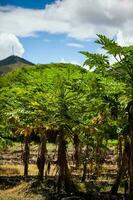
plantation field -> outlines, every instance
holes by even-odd
[[[125,47],[119,46],[115,40],[110,39],[103,35],[97,35],[99,39],[95,41],[105,50],[105,54],[87,52],[85,51],[79,52],[86,57],[84,65],[88,66],[88,70],[78,65],[63,63],[55,63],[30,66],[15,70],[0,77],[0,147],[1,151],[0,156],[0,196],[1,200],[7,199],[16,199],[11,195],[16,195],[18,198],[56,200],[74,200],[78,199],[83,200],[133,200],[133,46]],[[11,146],[11,141],[22,141],[22,143],[15,143]],[[110,57],[116,60],[114,63],[110,63]]]
[[[54,192],[54,182],[58,174],[57,166],[54,164],[51,165],[49,173],[48,172],[47,177],[45,173],[44,181],[40,184],[34,187],[31,185],[35,182],[36,184],[37,179],[38,171],[36,163],[37,154],[37,150],[38,146],[36,144],[32,143],[30,147],[29,175],[27,179],[23,177],[23,163],[21,158],[22,148],[22,143],[14,143],[13,145],[7,148],[1,152],[0,159],[0,200],[15,200],[20,199],[33,200],[40,200],[44,199],[45,189],[48,195],[52,189],[53,194]],[[85,193],[83,194],[90,192],[90,188],[94,190],[95,196],[99,191],[108,193],[110,190],[116,176],[117,165],[115,153],[117,147],[116,142],[112,140],[113,141],[109,141],[109,153],[106,158],[106,162],[102,166],[100,172],[100,176],[95,181],[95,177],[89,172],[89,175],[85,183],[81,182],[81,175],[83,170],[83,166],[81,165],[76,169],[74,163],[72,160],[73,148],[71,143],[68,147],[68,155],[69,153],[68,162],[70,171],[75,184],[79,191]],[[57,157],[57,150],[56,145],[51,143],[47,143],[47,147],[49,156],[48,158],[55,160]],[[124,188],[121,186],[119,189],[119,193],[123,194]],[[50,180],[51,188],[48,188],[47,184]],[[95,166],[88,165],[88,169],[90,172],[90,167],[94,168]],[[39,187],[38,191],[34,191]],[[45,167],[45,171],[48,169]]]

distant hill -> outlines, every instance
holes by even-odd
[[[24,67],[25,66],[29,66],[34,65],[34,64],[28,61],[23,58],[13,55],[11,56],[10,56],[0,61],[0,75],[4,74],[15,69]]]

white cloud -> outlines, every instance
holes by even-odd
[[[5,58],[11,55],[12,55],[13,52],[12,51],[14,48],[14,54],[19,56],[21,57],[23,55],[24,51],[24,49],[22,45],[19,40],[15,35],[11,34],[4,33],[0,33],[0,60]]]
[[[83,45],[78,43],[67,43],[66,46],[77,48],[83,48]]]
[[[77,65],[81,65],[81,63],[77,61],[73,60],[66,60],[63,58],[58,62],[61,63],[69,63]]]
[[[133,34],[133,1],[131,0],[81,0],[58,0],[52,4],[46,6],[44,10],[38,10],[28,9],[17,7],[0,7],[0,32],[11,33],[21,37],[34,36],[37,32],[42,31],[53,33],[63,33],[67,34],[67,36],[79,39],[85,39],[94,38],[97,33],[104,34],[110,37],[112,37],[118,33],[118,41],[121,42],[123,37],[127,37],[123,44],[133,44],[133,39],[131,39]]]
[[[116,36],[117,39],[116,40],[118,44],[122,46],[126,46],[133,45],[133,33],[131,32],[127,33],[121,32],[123,31],[118,31],[117,35]]]

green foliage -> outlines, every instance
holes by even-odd
[[[82,80],[86,77],[87,71],[78,66],[71,65],[65,64],[49,64],[51,65],[32,66],[34,67],[20,69],[6,75],[0,78],[1,86],[0,93],[1,91],[0,100],[0,104],[1,112],[2,116],[10,126],[10,127],[14,128],[16,127],[23,128],[27,126],[34,127],[44,126],[48,128],[58,128],[62,124],[67,124],[67,120],[70,127],[71,122],[75,123],[79,122],[78,116],[77,112],[83,108],[78,105],[83,105],[83,101],[85,101],[85,98],[83,98],[84,92],[84,82],[82,85]],[[14,119],[13,121],[8,119]]]
[[[10,127],[10,130],[14,130],[16,126],[21,129],[28,126],[35,128],[42,126],[51,129],[57,129],[61,126],[65,127],[68,133],[72,136],[74,131],[78,130],[81,134],[89,127],[93,127],[97,129],[100,134],[103,134],[103,138],[108,136],[104,133],[108,132],[108,126],[112,131],[115,126],[121,127],[124,122],[125,118],[122,118],[125,106],[132,97],[133,72],[132,69],[133,61],[132,57],[133,47],[120,47],[115,40],[108,39],[106,36],[98,35],[99,39],[95,42],[100,44],[107,53],[105,54],[100,54],[85,52],[81,52],[87,58],[84,64],[90,66],[88,67],[94,71],[88,71],[79,66],[68,64],[55,64],[31,66],[16,70],[1,77],[0,78],[0,99],[1,121],[5,120],[5,127]],[[115,107],[119,114],[117,120],[112,118],[113,115],[111,113],[114,108]],[[113,55],[117,62],[111,65],[109,61],[109,55]],[[99,117],[102,112],[105,117],[101,124]],[[93,122],[97,120],[97,124]]]
[[[77,130],[82,134],[84,127],[90,127],[94,126],[91,120],[96,116],[102,111],[108,110],[108,106],[104,100],[105,93],[107,92],[106,87],[107,87],[106,80],[100,74],[96,74],[92,72],[87,71],[81,67],[69,64],[51,64],[49,65],[41,65],[33,66],[29,68],[25,68],[19,69],[0,78],[1,85],[0,92],[1,92],[0,99],[1,117],[5,120],[8,127],[10,127],[10,130],[16,131],[16,127],[21,130],[22,128],[29,127],[37,128],[42,126],[49,129],[58,129],[62,126],[64,127],[69,136],[73,137],[73,133]],[[111,83],[112,79],[110,78],[109,82]],[[114,87],[115,83],[110,86]]]
[[[98,35],[98,40],[97,38],[96,43],[100,44],[101,46],[102,44],[102,48],[106,50],[108,54],[113,55],[115,57],[117,55],[121,55],[123,51],[122,47],[118,45],[116,41],[114,39],[110,39],[108,38],[104,35],[102,35],[98,34],[97,37]]]
[[[100,129],[105,128],[105,130],[108,130],[111,125],[110,129],[112,130],[113,127],[117,127],[118,130],[123,128],[123,124],[126,124],[125,108],[128,103],[133,97],[133,46],[126,47],[122,47],[118,45],[116,41],[114,39],[110,39],[103,35],[98,35],[98,40],[96,40],[96,43],[100,44],[101,46],[105,51],[104,55],[100,54],[94,54],[87,52],[82,52],[87,58],[84,64],[89,66],[90,69],[94,68],[93,69],[93,73],[94,73],[98,74],[100,81],[101,86],[102,84],[102,93],[101,91],[99,96],[98,94],[98,100],[100,96],[103,101],[103,105],[105,105],[106,111],[110,117],[106,118],[106,122],[104,126],[102,125]],[[110,113],[115,112],[113,111],[117,112],[117,119],[113,120],[114,119],[111,119],[112,114]],[[113,64],[110,64],[109,59],[110,55],[114,57],[115,61]]]

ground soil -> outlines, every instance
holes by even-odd
[[[58,175],[58,170],[54,162],[56,159],[56,145],[49,145],[48,150],[49,154],[48,158],[52,161],[50,172],[45,178],[44,176],[44,181],[40,183],[37,178],[37,173],[38,173],[36,165],[37,151],[38,145],[32,144],[30,148],[30,152],[29,177],[24,179],[23,174],[23,165],[21,157],[22,151],[22,147],[20,143],[19,143],[5,150],[1,151],[0,158],[0,200],[23,200],[21,199],[30,200],[51,200],[49,199],[59,200],[67,198],[66,200],[74,199],[87,199],[91,200],[100,199],[106,200],[111,199],[124,199],[123,195],[124,191],[122,186],[121,188],[120,186],[119,195],[110,198],[109,192],[117,174],[116,175],[117,164],[117,160],[115,156],[115,149],[110,149],[108,154],[106,158],[106,162],[103,164],[101,174],[99,178],[95,180],[93,173],[89,175],[85,183],[81,183],[81,178],[80,178],[82,171],[82,166],[77,169],[74,166],[71,158],[73,153],[71,148],[69,148],[69,158],[68,156],[69,165],[73,180],[76,185],[77,189],[73,194],[66,194],[62,192],[62,194],[57,194],[55,185],[56,179]]]

